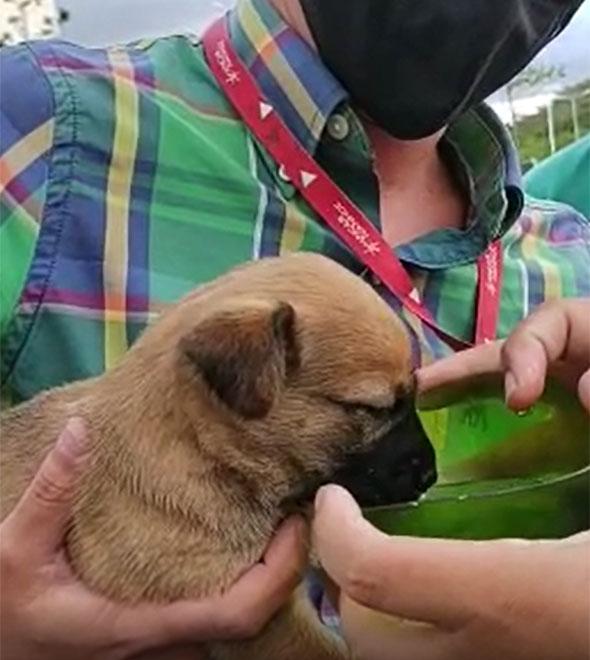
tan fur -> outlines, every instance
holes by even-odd
[[[387,406],[411,383],[409,345],[397,319],[369,286],[332,262],[316,255],[296,255],[242,266],[192,294],[169,310],[145,333],[116,368],[99,378],[54,390],[8,412],[2,417],[1,486],[1,518],[12,509],[68,418],[79,415],[85,419],[93,447],[91,464],[79,483],[67,545],[75,571],[91,587],[115,599],[132,603],[144,599],[159,602],[222,593],[245,569],[260,559],[275,529],[289,511],[290,497],[307,484],[328,479],[343,445],[365,443],[368,447],[379,430],[376,422],[331,403],[331,399]],[[347,655],[342,643],[319,625],[306,600],[297,594],[257,639],[247,643],[210,645],[211,658],[226,660],[339,660]]]

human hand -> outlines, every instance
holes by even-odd
[[[63,544],[69,520],[71,502],[76,480],[89,456],[83,424],[80,420],[72,420],[45,461],[22,499],[0,527],[0,577],[2,584],[2,597],[0,603],[0,642],[3,660],[119,660],[148,649],[184,642],[199,642],[223,639],[237,639],[255,635],[288,597],[299,581],[304,564],[303,521],[295,517],[285,523],[269,546],[263,562],[254,566],[225,595],[200,601],[186,601],[163,606],[145,605],[125,607],[90,592],[73,576],[66,559]]]
[[[496,372],[504,372],[507,404],[514,410],[522,410],[531,406],[543,393],[547,372],[551,373],[577,391],[582,404],[590,413],[590,301],[577,299],[547,303],[541,306],[519,325],[506,341],[487,344],[459,353],[421,369],[418,373],[418,388],[421,393],[431,392],[444,385]]]
[[[365,520],[352,497],[341,487],[329,486],[319,491],[316,501],[316,515],[313,527],[314,544],[323,567],[340,590],[339,604],[344,635],[359,660],[498,660],[581,660],[590,656],[590,534],[586,533],[561,541],[455,541],[390,537],[378,531]]]

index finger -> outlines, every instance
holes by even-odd
[[[418,402],[420,407],[437,407],[460,397],[465,393],[471,392],[474,384],[481,385],[486,380],[497,380],[501,383],[502,364],[501,359],[501,350],[503,342],[499,341],[478,346],[455,354],[418,370],[416,374],[418,394]]]

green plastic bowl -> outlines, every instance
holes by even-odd
[[[575,396],[555,382],[549,382],[543,397],[531,410],[519,415],[508,410],[504,405],[501,380],[497,374],[479,375],[423,397],[418,403],[420,417],[436,451],[439,482],[417,503],[365,510],[366,518],[388,534],[471,539],[518,538],[560,538],[588,529],[590,525],[590,433],[589,418]]]
[[[385,533],[398,535],[482,540],[501,538],[522,538],[527,539],[562,538],[590,528],[590,466],[571,474],[540,478],[495,480],[494,481],[436,486],[417,503],[365,510],[365,517]]]

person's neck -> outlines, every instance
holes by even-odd
[[[463,228],[468,210],[468,202],[463,191],[459,190],[447,167],[441,158],[437,146],[444,130],[421,140],[407,141],[397,140],[368,120],[366,129],[375,154],[375,170],[379,180],[382,230],[385,238],[394,246],[407,242],[438,229],[449,228]],[[317,52],[316,46],[299,0],[269,0],[287,24],[293,29]]]
[[[402,190],[416,187],[416,182],[423,184],[433,181],[440,177],[444,168],[439,156],[437,146],[444,130],[424,139],[411,141],[396,139],[368,120],[364,124],[375,156],[375,170],[382,187],[387,189]]]
[[[459,190],[439,152],[438,145],[445,129],[423,139],[409,141],[396,139],[369,121],[364,123],[374,152],[374,168],[379,182],[383,235],[393,245],[403,244],[438,229],[464,227],[467,212],[467,201],[463,192]]]

